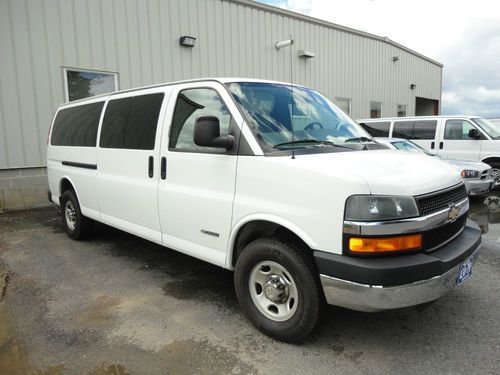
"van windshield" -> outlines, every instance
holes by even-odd
[[[492,123],[484,119],[480,118],[474,118],[473,120],[476,124],[480,126],[482,130],[488,134],[491,138],[496,140],[500,140],[500,126],[492,124]]]
[[[338,147],[342,148],[359,149],[359,143],[372,142],[371,136],[326,98],[317,92],[307,88],[290,86],[281,84],[244,82],[228,84],[229,91],[247,118],[256,134],[258,139],[274,150],[286,150],[294,148]]]

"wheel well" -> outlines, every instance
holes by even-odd
[[[500,164],[500,158],[494,157],[491,157],[487,158],[481,161],[487,164],[493,163]]]
[[[241,228],[236,236],[232,252],[233,252],[232,265],[235,266],[238,257],[242,249],[248,244],[258,238],[271,236],[295,243],[306,249],[310,249],[308,245],[298,236],[293,232],[287,228],[275,223],[263,220],[258,220],[247,223]]]
[[[64,177],[61,181],[60,186],[60,195],[62,196],[63,193],[67,190],[75,190],[73,186],[69,180],[65,178]]]

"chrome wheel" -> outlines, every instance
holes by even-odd
[[[68,200],[65,205],[65,210],[64,208],[66,224],[71,231],[75,230],[77,224],[76,219],[76,211],[72,201]]]
[[[298,291],[294,280],[290,274],[284,267],[277,263],[272,261],[262,261],[255,266],[250,273],[249,284],[250,294],[253,302],[260,312],[268,318],[274,321],[285,321],[291,318],[297,310],[298,302]]]

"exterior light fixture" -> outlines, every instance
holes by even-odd
[[[313,58],[315,57],[315,53],[310,51],[303,50],[299,50],[298,52],[298,56],[302,58],[308,59]]]
[[[290,40],[286,40],[278,42],[275,44],[275,48],[278,50],[280,50],[282,48],[290,46],[294,44],[294,40],[292,39],[288,39]]]
[[[396,62],[399,61],[399,56],[393,56],[392,60],[394,61],[392,62]]]
[[[191,36],[181,36],[179,40],[180,44],[181,45],[187,47],[194,47],[196,42],[196,38]]]
[[[413,90],[415,89],[417,85],[413,83],[411,84],[410,85],[410,89]]]

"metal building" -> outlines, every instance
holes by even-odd
[[[442,68],[441,64],[388,39],[284,10],[247,0],[24,0],[0,0],[0,210],[35,206],[46,202],[45,152],[47,131],[54,111],[61,102],[103,92],[183,79],[213,76],[233,76],[263,78],[304,84],[323,92],[354,118],[438,114],[440,109]],[[295,42],[292,47],[276,50],[275,43],[291,36]]]

